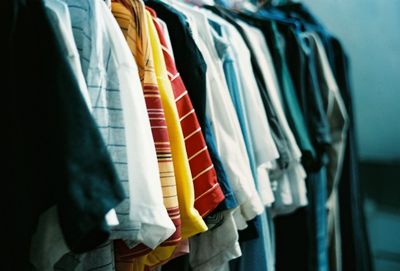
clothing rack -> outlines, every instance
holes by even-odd
[[[65,0],[8,0],[9,7],[0,9],[0,16],[9,19],[2,29],[9,42],[3,63],[8,65],[3,78],[3,116],[6,127],[4,153],[5,195],[10,197],[4,212],[6,232],[4,269],[23,271],[97,270],[112,271],[182,270],[189,266],[197,271],[224,270],[250,271],[323,270],[354,271],[353,266],[363,271],[369,271],[367,242],[359,209],[360,199],[357,194],[357,170],[347,60],[342,44],[318,22],[304,5],[255,5],[245,1],[236,8],[222,1],[216,5],[191,5],[185,2],[166,0],[89,0],[85,1]],[[360,243],[365,250],[356,250]]]

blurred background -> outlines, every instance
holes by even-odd
[[[375,271],[400,271],[400,115],[400,0],[302,0],[307,5],[326,27],[341,40],[351,60],[351,66],[353,93],[353,99],[360,164],[360,177],[361,189],[365,199],[365,210],[372,254]]]

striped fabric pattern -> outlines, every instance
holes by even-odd
[[[71,20],[74,39],[79,53],[80,60],[82,64],[82,71],[85,77],[92,105],[92,113],[107,147],[121,182],[128,196],[128,171],[125,132],[125,127],[120,96],[120,90],[118,84],[107,75],[107,72],[111,73],[116,68],[111,60],[112,54],[112,50],[107,39],[109,37],[102,36],[101,59],[92,59],[92,52],[96,47],[93,39],[92,26],[87,16],[93,16],[93,8],[90,1],[82,1],[78,4],[72,0],[65,0],[71,16]],[[121,228],[124,221],[129,220],[129,198],[126,198],[116,209]],[[98,67],[92,63],[97,62],[106,68],[101,73],[93,67]]]
[[[202,132],[194,109],[183,81],[176,67],[172,54],[171,49],[168,44],[161,26],[156,18],[155,11],[147,7],[145,8],[152,14],[153,22],[156,28],[159,38],[169,77],[173,90],[176,104],[185,141],[185,145],[189,160],[190,168],[193,178],[195,194],[195,207],[199,212],[202,217],[204,217],[215,209],[219,203],[223,201],[224,197],[223,193],[217,179],[216,173],[211,160],[204,137]]]
[[[181,239],[181,225],[176,186],[175,176],[169,139],[168,131],[156,78],[149,39],[147,35],[147,27],[144,16],[144,4],[138,1],[127,1],[112,1],[112,12],[118,23],[125,37],[138,66],[140,79],[142,84],[148,113],[151,125],[153,138],[155,143],[162,187],[164,204],[172,221],[176,227],[176,231],[169,239],[162,243],[163,247],[177,244]],[[115,241],[116,258],[122,260],[147,254],[151,250],[143,244],[140,244],[131,249],[121,240]]]
[[[63,3],[67,4],[71,17],[71,25],[75,42],[78,50],[80,59],[82,66],[82,71],[86,81],[92,105],[92,113],[100,131],[111,157],[121,182],[128,196],[121,204],[116,207],[116,211],[120,224],[113,229],[112,235],[117,235],[121,237],[136,232],[140,232],[140,225],[129,225],[129,187],[127,155],[124,123],[122,105],[120,97],[120,88],[116,80],[112,80],[107,74],[112,74],[116,67],[111,59],[113,57],[111,45],[107,36],[100,32],[104,29],[97,28],[95,33],[94,33],[90,18],[95,15],[94,6],[91,1],[81,1],[78,3],[74,0],[64,0]],[[85,254],[84,258],[79,265],[80,270],[115,270],[114,258],[112,253],[113,247],[112,242],[108,242]],[[72,253],[67,253],[53,269],[57,271],[68,270],[72,270],[79,262],[74,263],[74,260],[77,256]],[[98,48],[94,40],[95,35],[100,33],[102,47]],[[92,55],[94,50],[100,50],[101,58],[93,59]],[[98,69],[95,69],[101,65],[105,70]]]

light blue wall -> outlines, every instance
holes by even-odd
[[[302,0],[325,25],[329,30],[340,38],[351,58],[354,99],[359,148],[361,159],[368,160],[400,160],[400,0]]]

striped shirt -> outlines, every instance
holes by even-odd
[[[163,202],[158,163],[149,119],[147,114],[145,100],[139,78],[137,66],[121,31],[110,11],[103,1],[91,0],[80,1],[64,0],[67,4],[71,15],[72,27],[75,41],[80,57],[93,108],[93,114],[110,153],[120,179],[128,197],[116,209],[120,223],[112,232],[111,239],[130,239],[154,248],[176,231],[175,227],[169,217]],[[86,254],[79,266],[79,270],[114,270],[113,242],[108,243]],[[68,266],[59,266],[58,270],[68,270]]]
[[[167,209],[168,213],[176,228],[175,233],[167,240],[163,242],[163,246],[176,244],[181,240],[180,227],[180,218],[174,170],[168,132],[166,122],[154,69],[154,65],[149,38],[146,33],[148,32],[144,17],[144,4],[138,1],[131,1],[127,0],[118,2],[112,1],[112,12],[118,23],[127,41],[129,47],[136,61],[147,107],[147,112],[151,123],[153,139],[154,139],[158,162],[162,188],[164,204]],[[122,260],[146,254],[151,251],[142,243],[131,249],[121,240],[116,240],[115,245],[117,258]]]
[[[186,151],[188,155],[190,167],[193,179],[195,194],[195,207],[199,212],[202,217],[204,217],[216,208],[219,203],[223,201],[224,196],[220,186],[217,180],[216,173],[211,160],[209,152],[194,109],[183,81],[179,73],[176,68],[171,49],[166,39],[163,31],[156,17],[155,11],[147,7],[147,10],[152,14],[153,22],[156,28],[160,42],[168,73],[168,76],[174,92],[175,100],[185,141]]]
[[[154,25],[154,31],[157,31],[158,37],[157,42],[160,41],[160,46],[165,62],[169,80],[171,84],[179,117],[189,161],[191,171],[193,178],[193,183],[195,195],[195,200],[194,205],[203,217],[216,208],[220,202],[225,198],[216,177],[216,173],[214,169],[206,146],[204,138],[191,102],[179,73],[177,72],[173,58],[164,34],[153,10],[147,8],[149,15],[152,14],[152,22]],[[185,251],[179,251],[181,246],[176,247],[169,247],[156,249],[155,253],[134,261],[139,271],[146,267],[151,268],[164,263],[172,259],[180,254],[185,253]],[[125,266],[117,265],[117,269],[122,271],[129,270],[129,266]],[[189,240],[183,240],[181,244]]]
[[[158,36],[150,14],[146,11],[146,15],[155,65],[155,69],[162,99],[163,105],[165,110],[168,129],[170,133],[170,138],[177,182],[179,204],[181,212],[182,226],[182,238],[187,238],[206,230],[207,228],[199,213],[194,207],[194,195],[193,178],[190,171],[189,159],[186,152],[184,138],[180,121],[171,84],[168,78],[166,66]]]
[[[146,22],[148,26],[148,34],[150,39],[154,61],[157,80],[166,116],[168,130],[171,136],[170,139],[177,183],[179,204],[182,221],[182,238],[186,239],[208,229],[198,212],[194,207],[194,190],[190,168],[184,142],[184,137],[180,123],[173,92],[171,84],[168,78],[167,70],[158,36],[150,14],[146,10]],[[118,271],[143,270],[149,267],[153,267],[170,258],[176,249],[176,246],[169,246],[165,247],[159,247],[151,253],[138,258],[124,259],[126,261],[119,261],[118,258],[116,267]]]

